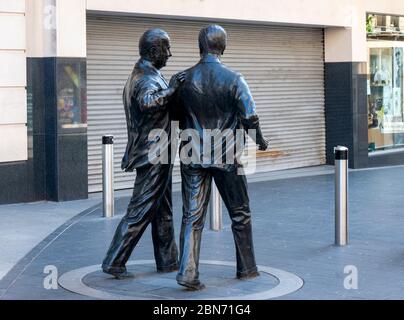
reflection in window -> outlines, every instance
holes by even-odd
[[[61,61],[58,65],[58,90],[57,97],[58,119],[59,126],[61,130],[73,130],[87,127],[86,105],[86,85],[84,76],[85,74],[85,68],[81,62],[67,62]]]

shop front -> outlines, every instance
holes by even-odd
[[[368,76],[367,86],[368,126],[368,141],[369,165],[383,165],[396,164],[404,161],[404,88],[403,73],[404,39],[404,17],[372,14],[368,14],[367,23]]]

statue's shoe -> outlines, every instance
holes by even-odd
[[[157,267],[157,272],[160,273],[168,273],[172,272],[177,271],[179,270],[179,266],[177,262],[176,264],[170,265],[172,266],[162,267]]]
[[[126,279],[133,278],[136,276],[133,273],[126,271],[125,272],[116,274],[112,274],[117,280],[121,280]]]
[[[109,268],[105,266],[103,266],[102,269],[104,273],[114,276],[115,278],[119,280],[131,278],[134,278],[134,274],[130,272],[127,271],[126,268],[115,268],[113,267]]]
[[[194,291],[198,291],[204,289],[205,287],[205,285],[201,282],[198,280],[187,280],[181,277],[177,276],[177,280],[176,278],[178,284],[185,287],[190,290]]]
[[[258,271],[254,271],[254,272],[248,274],[242,275],[238,274],[237,277],[240,280],[247,280],[255,278],[261,275],[260,274]]]

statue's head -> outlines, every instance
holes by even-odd
[[[158,29],[150,29],[145,32],[140,39],[139,44],[139,52],[141,57],[145,59],[150,61],[158,70],[165,66],[168,59],[171,55],[170,46],[170,39],[168,34],[164,30]]]
[[[203,55],[209,53],[218,55],[222,55],[226,47],[227,37],[226,31],[222,27],[218,25],[209,25],[201,30],[199,34],[199,42],[200,54]]]

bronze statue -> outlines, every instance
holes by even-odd
[[[178,270],[178,255],[175,241],[172,214],[172,204],[171,181],[172,166],[170,162],[154,164],[149,158],[150,149],[159,141],[149,139],[150,132],[154,129],[161,129],[170,135],[170,122],[168,102],[175,92],[180,86],[184,79],[182,73],[173,79],[170,87],[159,70],[166,65],[167,60],[171,57],[169,36],[165,31],[158,29],[152,29],[145,32],[139,42],[140,57],[126,83],[123,94],[123,100],[127,121],[128,141],[126,150],[122,162],[122,169],[126,171],[136,170],[136,177],[133,193],[125,215],[118,226],[111,244],[102,265],[103,271],[120,279],[133,276],[126,269],[125,265],[147,226],[152,223],[152,234],[157,272],[170,272]],[[165,147],[170,148],[169,141]]]
[[[226,47],[227,36],[225,30],[217,25],[210,25],[199,32],[199,44],[201,59],[196,65],[185,71],[185,80],[175,95],[175,107],[181,130],[192,129],[199,133],[199,139],[204,140],[204,129],[218,129],[222,132],[230,130],[236,134],[236,130],[256,130],[256,142],[261,150],[267,150],[268,142],[264,138],[261,131],[254,101],[247,84],[242,75],[235,72],[222,64],[220,59]],[[238,170],[242,165],[236,161],[232,163],[217,163],[211,162],[181,164],[183,209],[183,215],[180,239],[180,268],[176,279],[179,284],[193,290],[203,289],[204,285],[200,282],[198,269],[201,237],[210,196],[212,178],[214,180],[231,218],[237,258],[237,278],[242,279],[252,278],[259,275],[256,264],[253,247],[251,220],[251,215],[245,175],[239,175]],[[222,147],[222,151],[236,147],[227,141]],[[180,148],[184,147],[189,142],[182,142]],[[171,82],[176,83],[176,76]]]

